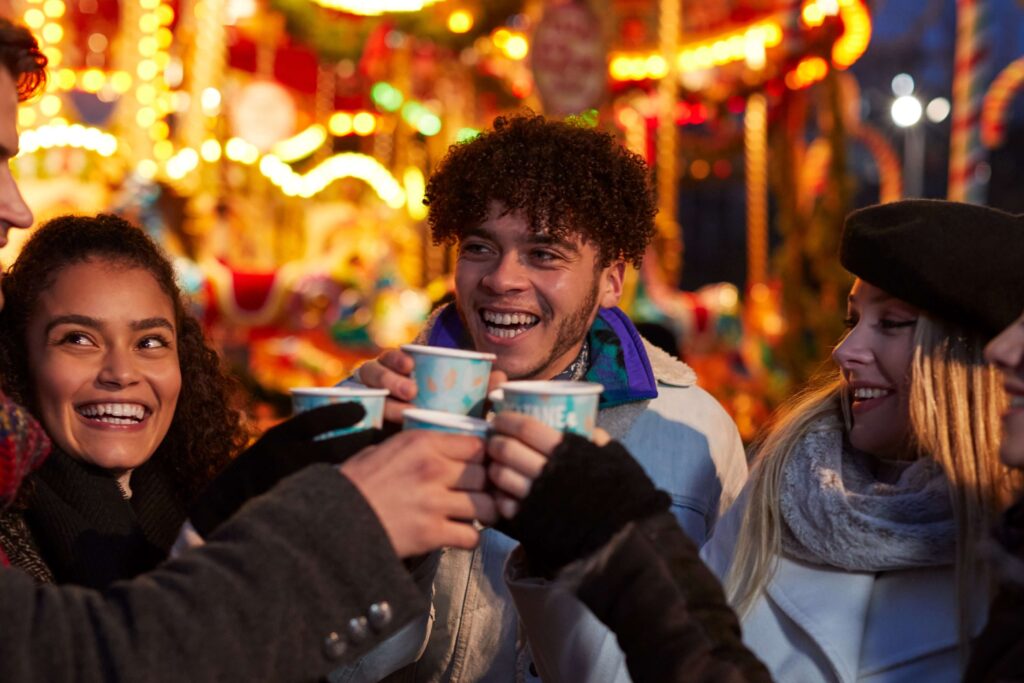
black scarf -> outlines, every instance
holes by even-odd
[[[24,517],[57,582],[102,588],[117,580],[131,578],[151,569],[166,557],[186,516],[185,504],[156,457],[133,471],[131,477],[132,498],[128,501],[113,476],[100,468],[75,460],[54,447],[53,453],[33,477],[33,488]]]

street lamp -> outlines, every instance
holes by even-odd
[[[904,197],[920,197],[923,192],[923,177],[925,154],[923,127],[917,126],[924,112],[924,108],[920,100],[913,95],[914,85],[913,78],[907,74],[899,74],[892,80],[892,89],[896,97],[891,106],[890,112],[893,122],[899,127],[904,129],[904,142],[903,165]]]

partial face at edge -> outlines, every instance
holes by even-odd
[[[914,331],[920,311],[915,307],[858,278],[849,295],[847,317],[848,332],[833,353],[833,359],[839,365],[852,410],[853,422],[849,437],[853,447],[878,457],[894,459],[907,457],[906,449],[909,441],[910,425],[909,413],[910,369],[914,351]]]
[[[1001,460],[1008,466],[1024,469],[1024,313],[1022,315],[990,342],[985,349],[985,359],[997,366],[1003,375],[1005,388],[1010,398],[1010,406],[1002,418],[1003,432],[1000,448]]]
[[[459,242],[455,275],[456,305],[477,350],[497,355],[496,367],[507,373],[510,379],[551,379],[565,369],[577,355],[599,308],[616,306],[621,295],[625,264],[620,260],[604,268],[598,268],[598,249],[575,235],[563,241],[532,230],[525,217],[517,212],[504,214],[501,204],[492,203],[488,217],[480,226],[467,232]]]
[[[11,164],[17,153],[19,145],[17,125],[18,100],[16,83],[6,68],[0,66],[0,248],[7,244],[7,231],[12,228],[29,228],[33,220],[32,212],[23,200],[12,173]],[[0,309],[3,305],[2,291],[0,292]]]
[[[182,385],[177,346],[177,332],[172,301],[147,270],[92,259],[63,269],[51,287],[41,294],[27,325],[29,366],[39,418],[56,445],[72,457],[120,475],[143,464],[151,457],[169,431]]]

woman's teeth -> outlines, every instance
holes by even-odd
[[[1013,408],[1024,408],[1024,395],[1011,395],[1010,406]]]
[[[853,396],[854,400],[866,400],[883,397],[892,393],[892,391],[888,389],[876,388],[857,388],[853,390]]]
[[[146,410],[143,405],[131,403],[105,403],[101,404],[91,404],[77,408],[80,414],[88,418],[110,424],[121,425],[135,424],[144,419]]]

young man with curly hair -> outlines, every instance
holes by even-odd
[[[605,386],[597,423],[625,445],[658,486],[671,494],[676,519],[697,544],[705,540],[720,511],[730,504],[747,477],[746,459],[736,427],[718,403],[698,386],[691,368],[643,340],[618,304],[628,263],[638,266],[654,234],[655,203],[646,164],[609,135],[578,123],[528,114],[496,119],[493,129],[464,144],[453,146],[427,184],[426,199],[434,241],[456,246],[455,302],[436,311],[418,339],[423,343],[495,353],[497,369],[514,379],[596,381]],[[517,681],[541,675],[545,681],[597,682],[629,680],[614,637],[569,594],[527,573],[514,539],[496,530],[486,530],[476,551],[446,551],[440,556],[433,583],[433,626],[423,656],[394,680],[439,681]],[[411,357],[394,349],[361,367],[356,376],[362,383],[391,389],[388,417],[395,420],[415,396]]]

